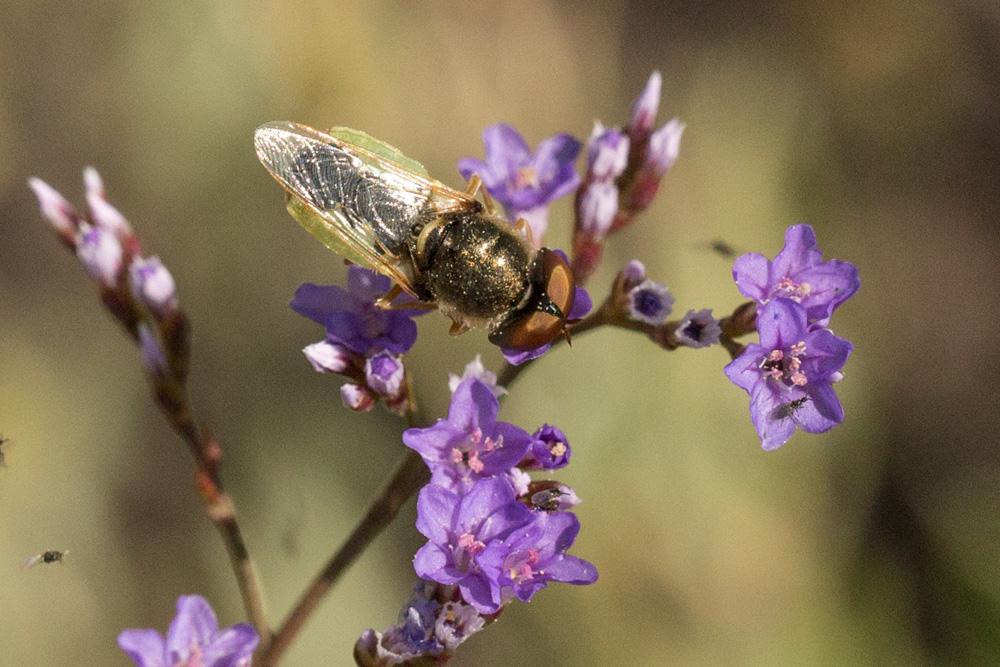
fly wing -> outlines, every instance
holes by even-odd
[[[22,569],[29,569],[33,567],[42,561],[42,554],[37,554],[26,559],[22,564]]]
[[[419,164],[407,158],[391,147],[360,132],[339,128],[326,133],[298,124],[280,121],[262,125],[255,133],[256,154],[269,172],[289,193],[288,209],[296,220],[328,247],[354,262],[387,276],[413,295],[414,272],[406,242],[413,226],[425,224],[443,212],[478,205],[474,199],[426,177]]]

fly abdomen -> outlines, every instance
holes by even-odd
[[[426,241],[423,254],[426,285],[446,313],[457,313],[472,324],[490,322],[506,315],[521,302],[529,285],[531,254],[525,242],[513,232],[507,222],[478,214],[461,213],[447,216]]]

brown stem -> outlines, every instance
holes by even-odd
[[[385,527],[389,525],[409,498],[429,481],[429,472],[425,463],[415,451],[408,450],[403,461],[378,499],[372,504],[364,517],[299,599],[287,618],[274,635],[269,648],[262,653],[258,663],[262,667],[275,666],[327,592]]]

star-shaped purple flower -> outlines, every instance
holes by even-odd
[[[249,624],[239,624],[220,630],[214,612],[206,600],[199,595],[180,596],[177,602],[177,614],[171,623],[166,638],[154,629],[126,629],[118,636],[118,645],[133,661],[137,667],[247,667],[259,640],[256,632]]]
[[[469,489],[476,480],[506,472],[523,458],[531,445],[532,439],[528,433],[514,425],[496,420],[499,409],[499,403],[490,386],[476,379],[467,379],[460,384],[452,396],[448,417],[427,428],[411,428],[403,433],[403,443],[419,453],[431,469],[433,483],[460,492]]]
[[[582,145],[569,134],[558,134],[541,142],[536,152],[532,153],[527,143],[514,128],[502,123],[487,127],[483,133],[485,160],[469,157],[460,159],[458,169],[464,178],[468,179],[477,172],[490,194],[505,207],[509,219],[513,221],[520,217],[525,218],[531,226],[535,244],[540,244],[547,226],[547,206],[551,201],[575,191],[581,181],[574,165]]]
[[[573,543],[580,527],[576,516],[567,512],[539,512],[532,523],[514,530],[505,539],[494,541],[485,548],[477,561],[489,580],[498,582],[501,588],[501,599],[508,599],[512,596],[526,602],[539,590],[546,587],[548,580],[580,585],[593,583],[598,577],[596,569],[591,563],[565,553]]]
[[[328,341],[340,344],[361,355],[372,355],[380,351],[386,350],[398,355],[406,352],[416,340],[417,330],[413,317],[425,313],[419,310],[388,310],[376,307],[375,301],[389,291],[392,282],[388,278],[357,266],[351,266],[348,270],[348,284],[346,290],[338,286],[323,286],[307,283],[298,288],[290,305],[295,312],[317,322],[326,328]]]
[[[741,293],[763,305],[772,299],[781,297],[790,299],[803,306],[810,324],[825,326],[834,310],[858,290],[860,283],[856,267],[848,262],[837,260],[823,261],[822,254],[818,247],[814,230],[807,224],[797,224],[786,229],[784,247],[773,261],[757,253],[744,254],[734,262],[733,276]]]
[[[495,574],[491,577],[484,574],[478,563],[478,557],[485,550],[504,539],[514,530],[531,522],[535,514],[523,504],[517,502],[511,485],[501,476],[477,481],[465,495],[460,495],[440,486],[429,484],[421,490],[417,503],[417,528],[429,541],[414,555],[414,567],[418,576],[447,585],[457,585],[464,600],[483,614],[495,613],[501,605],[501,590]]]
[[[749,393],[751,418],[765,450],[775,449],[786,443],[798,426],[810,433],[824,432],[843,421],[843,409],[831,385],[841,378],[840,371],[853,349],[852,344],[826,329],[809,328],[805,309],[798,303],[786,298],[770,300],[759,312],[756,318],[761,344],[749,344],[741,355],[725,367],[725,371],[730,380]]]

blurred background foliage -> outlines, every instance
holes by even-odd
[[[127,664],[114,642],[122,627],[167,627],[177,595],[199,591],[211,600],[225,625],[241,620],[241,607],[222,547],[192,488],[193,463],[148,399],[137,353],[97,304],[96,291],[41,220],[24,179],[36,174],[79,203],[81,167],[90,163],[103,172],[111,198],[173,272],[194,327],[193,389],[199,420],[211,426],[225,448],[225,474],[263,578],[275,624],[370,502],[402,453],[399,421],[382,410],[359,416],[340,407],[337,380],[312,373],[299,350],[322,334],[285,305],[300,281],[341,282],[345,267],[287,218],[279,190],[253,157],[251,131],[269,119],[358,127],[399,146],[447,183],[458,186],[457,157],[481,154],[481,128],[501,120],[517,126],[533,144],[558,130],[586,138],[595,119],[619,124],[652,69],[664,72],[663,120],[674,114],[689,123],[679,161],[641,223],[614,238],[591,292],[602,295],[618,267],[636,256],[677,295],[677,309],[711,306],[723,314],[740,302],[725,260],[706,248],[713,238],[773,256],[786,226],[802,219],[815,225],[824,252],[860,266],[863,289],[836,317],[837,331],[857,344],[840,391],[849,420],[826,436],[799,435],[775,454],[760,452],[742,391],[725,381],[721,348],[666,354],[627,331],[601,331],[549,356],[519,379],[500,414],[530,430],[544,421],[562,426],[576,450],[573,464],[560,476],[584,497],[577,553],[597,563],[602,579],[588,590],[556,586],[464,646],[456,665],[975,663],[1000,662],[1000,551],[997,380],[1000,9],[995,2],[660,3],[185,2],[8,2],[0,29],[0,432],[13,440],[0,479],[0,664]],[[329,597],[289,656],[289,665],[345,664],[359,632],[392,624],[413,578],[409,559],[419,543],[411,504]],[[420,341],[409,357],[426,414],[441,415],[447,404],[446,371],[458,372],[479,351],[495,369],[500,357],[480,332],[449,340],[443,318],[422,318]],[[19,570],[23,558],[47,548],[71,548],[66,565]],[[549,243],[566,245],[571,207],[563,201],[554,210]]]

